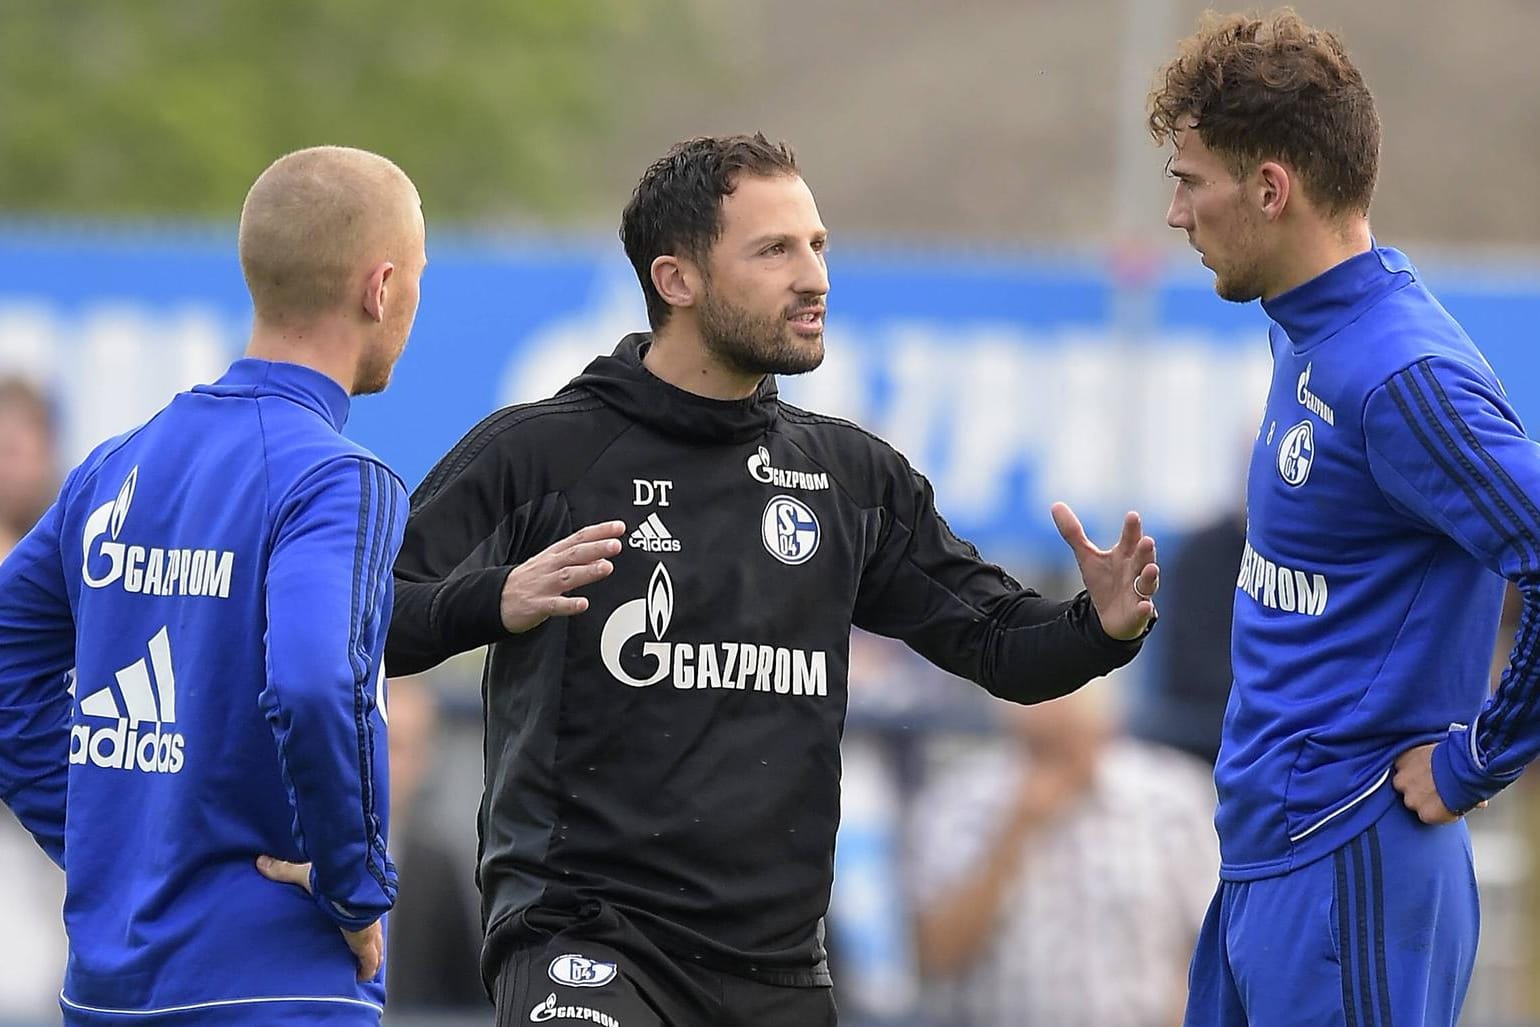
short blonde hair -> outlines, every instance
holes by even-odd
[[[254,181],[242,208],[238,241],[240,263],[258,318],[280,322],[319,314],[343,304],[352,279],[367,260],[403,260],[408,254],[396,252],[410,236],[406,229],[418,195],[409,178],[389,159],[364,150],[335,146],[320,146],[292,152],[274,162]]]

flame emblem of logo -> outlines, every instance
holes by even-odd
[[[661,640],[669,625],[674,607],[674,596],[672,582],[663,565],[659,563],[654,570],[649,581],[647,596],[647,615],[653,640]]]
[[[124,573],[125,545],[117,541],[132,502],[136,486],[138,469],[136,464],[126,477],[115,499],[96,508],[87,519],[82,536],[82,578],[87,587],[100,588],[115,582]],[[107,558],[108,566],[103,574],[95,574],[92,570],[93,554]],[[109,534],[112,541],[103,541],[101,536]],[[98,554],[92,551],[99,542],[100,546]]]
[[[657,564],[651,575],[644,596],[624,603],[611,614],[601,631],[600,650],[603,665],[615,679],[632,687],[646,687],[661,681],[669,674],[672,664],[672,645],[662,640],[670,624],[675,604],[674,587],[665,565]],[[622,654],[628,642],[639,636],[647,636],[641,647],[642,659],[654,661],[650,672],[640,677],[629,672],[622,664]]]
[[[114,503],[109,528],[111,536],[114,540],[118,538],[132,501],[137,480],[138,467],[136,465],[127,476]]]

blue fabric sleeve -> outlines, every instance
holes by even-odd
[[[266,583],[267,675],[260,701],[276,737],[282,773],[294,813],[294,838],[312,864],[312,887],[318,905],[340,927],[358,931],[392,908],[397,890],[396,875],[385,850],[388,788],[381,651],[390,616],[391,567],[400,546],[407,508],[405,490],[389,471],[368,459],[346,458],[332,461],[302,480],[278,506]]]
[[[65,581],[60,544],[63,502],[56,503],[0,565],[0,797],[56,864],[63,866],[71,707],[67,676],[75,661],[74,618]]]
[[[1515,780],[1540,751],[1540,587],[1540,446],[1525,435],[1518,418],[1490,374],[1447,359],[1426,359],[1398,373],[1368,397],[1364,420],[1370,468],[1387,499],[1428,527],[1450,537],[1485,566],[1516,584],[1523,597],[1523,609],[1510,661],[1495,692],[1469,725],[1452,725],[1450,736],[1438,744],[1433,757],[1434,780],[1446,807],[1465,812]]]

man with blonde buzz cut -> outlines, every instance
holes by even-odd
[[[1233,681],[1216,769],[1221,877],[1194,955],[1186,1023],[1194,1027],[1449,1027],[1458,1017],[1473,967],[1479,918],[1469,835],[1462,817],[1516,779],[1540,750],[1540,462],[1495,373],[1458,323],[1439,305],[1405,254],[1376,243],[1368,219],[1379,163],[1380,124],[1372,96],[1340,40],[1286,10],[1262,17],[1209,14],[1161,72],[1149,109],[1154,139],[1172,145],[1169,226],[1184,231],[1226,301],[1263,303],[1275,369],[1248,471],[1246,541],[1237,575],[1232,642]],[[1506,577],[1525,597],[1517,644],[1496,693],[1488,696],[1488,677]]]
[[[353,396],[382,391],[411,331],[426,255],[420,199],[408,176],[384,157],[356,149],[318,146],[279,158],[252,185],[241,215],[238,251],[255,312],[247,352],[216,382],[181,393],[147,423],[100,445],[68,476],[56,502],[0,567],[0,795],[65,874],[70,960],[60,998],[66,1025],[377,1025],[384,1001],[382,916],[394,903],[398,882],[386,849],[388,785],[382,652],[393,599],[392,568],[408,508],[403,485],[381,461],[340,434]]]
[[[380,344],[360,346],[353,390],[354,396],[382,392],[403,349],[416,308],[418,280],[427,258],[422,254],[424,230],[420,199],[412,182],[389,160],[366,151],[325,145],[300,151],[279,160],[253,184],[242,211],[238,245],[242,269],[267,346],[286,346],[290,340],[313,349],[316,333],[340,318],[358,318],[356,295],[363,284],[363,316],[375,318],[371,297],[376,289],[393,300],[389,311],[394,323],[382,325]],[[371,264],[365,282],[356,281],[366,254],[394,257]],[[340,359],[350,357],[343,345]]]

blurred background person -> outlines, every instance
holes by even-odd
[[[1160,603],[1161,621],[1158,636],[1152,636],[1150,672],[1130,702],[1129,733],[1154,743],[1166,745],[1213,765],[1216,760],[1232,676],[1230,631],[1237,577],[1245,541],[1245,508],[1241,505],[1226,510],[1176,541],[1174,557],[1166,558],[1171,571]]]
[[[1212,822],[1215,795],[1203,762],[1122,734],[1108,682],[1098,682],[1070,696],[1029,708],[999,707],[1004,729],[1000,743],[959,755],[931,779],[911,815],[912,880],[917,898],[917,949],[934,1017],[952,1027],[1168,1027],[1181,1022],[1188,962],[1219,863]]]
[[[406,1014],[438,1011],[491,1013],[479,973],[480,934],[471,865],[434,819],[439,750],[442,740],[438,692],[429,676],[392,679],[388,697],[391,798],[392,851],[402,886],[387,925],[387,997],[391,1011]]]
[[[905,886],[905,832],[917,785],[922,781],[927,740],[944,728],[974,733],[992,724],[994,700],[963,680],[946,675],[902,645],[857,629],[850,637],[849,700],[845,736],[841,749],[841,817],[826,938],[837,1003],[843,1020],[877,1024],[909,1024],[919,1012],[917,962],[910,929],[914,913]]]
[[[59,461],[56,426],[48,398],[36,387],[21,377],[2,377],[0,381],[0,558],[4,557],[44,513],[57,494]]]
[[[0,1017],[57,1017],[57,982],[62,979],[66,945],[61,918],[64,877],[31,840],[7,808],[0,806],[0,925]],[[0,560],[25,535],[53,501],[57,492],[59,464],[56,426],[48,398],[35,386],[21,377],[0,377]]]

